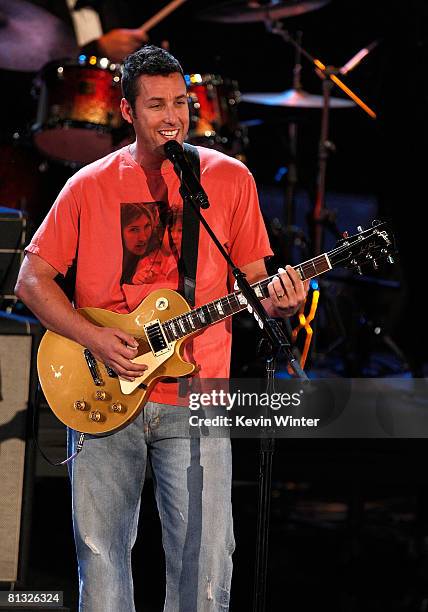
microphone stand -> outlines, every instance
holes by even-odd
[[[183,199],[187,197],[195,213],[229,266],[236,281],[236,285],[246,299],[248,311],[252,313],[258,324],[265,334],[268,353],[266,360],[267,383],[266,392],[272,392],[274,381],[277,358],[283,353],[296,376],[303,380],[308,380],[306,375],[291,351],[290,344],[282,327],[276,319],[270,317],[246,278],[245,274],[234,263],[201,213],[198,201],[198,194],[193,192],[181,182],[180,193]],[[258,517],[256,543],[255,581],[254,592],[254,612],[265,612],[268,554],[268,547],[272,470],[274,446],[274,438],[262,435],[260,446],[259,490],[258,501]],[[174,163],[174,168],[181,181],[181,172],[179,166]]]

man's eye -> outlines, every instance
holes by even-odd
[[[185,100],[181,100],[177,101],[177,104],[180,105],[187,105],[188,101],[187,103],[187,99]]]
[[[150,105],[149,109],[150,108],[159,108],[160,106],[160,104],[153,104],[155,105]]]

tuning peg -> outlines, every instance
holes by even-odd
[[[379,268],[377,261],[374,258],[372,262],[374,270],[378,270]]]
[[[362,226],[357,226],[357,230],[360,234],[361,233],[364,231]]]
[[[394,259],[390,254],[389,256],[388,254],[387,261],[389,264],[393,264],[394,263]]]
[[[351,261],[351,265],[353,265],[358,274],[362,275],[362,271],[361,268],[356,259],[354,259]]]

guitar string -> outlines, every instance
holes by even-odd
[[[243,293],[238,291],[231,293],[188,312],[176,316],[162,323],[162,328],[168,332],[168,336],[173,335],[173,339],[180,339],[186,336],[202,329],[210,325],[224,320],[246,308],[247,304],[242,304],[237,297]],[[333,257],[339,254],[346,252],[353,243],[359,246],[365,241],[371,238],[375,234],[380,235],[378,228],[371,230],[366,230],[371,232],[371,236],[363,236],[350,243],[348,242],[314,258],[306,261],[294,267],[295,270],[300,269],[304,276],[304,280],[308,280],[327,271],[332,268],[326,268],[318,271],[317,266],[323,263],[327,263],[327,258]],[[192,317],[201,310],[205,320],[204,308],[207,309],[210,321],[206,322],[202,321],[202,327],[198,327],[194,330],[188,320],[189,316]],[[266,297],[264,291],[269,283],[277,275],[275,274],[250,286],[255,290],[259,289],[263,296]],[[223,302],[226,299],[232,312],[213,320],[213,314],[219,315],[220,313],[215,305]],[[183,324],[184,328],[184,321],[190,326],[190,330],[186,331],[179,325],[183,333],[176,338],[174,332],[167,328],[172,325],[179,324],[180,320]],[[235,307],[229,303],[232,298],[236,301]],[[316,273],[309,277],[310,268]],[[145,338],[145,336],[136,336],[136,338]],[[211,306],[214,310],[210,311]],[[237,310],[233,309],[237,306]]]

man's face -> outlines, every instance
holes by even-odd
[[[122,113],[126,121],[132,122],[136,133],[138,147],[146,158],[164,158],[163,145],[169,140],[175,140],[182,145],[189,128],[189,111],[185,81],[180,73],[172,73],[165,76],[159,75],[155,76],[143,75],[138,79],[138,92],[135,104],[135,111],[132,110],[126,100],[122,100]]]

